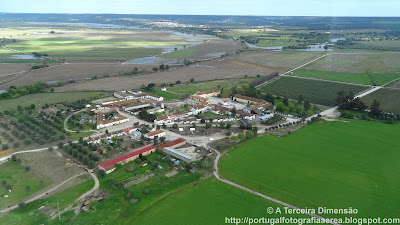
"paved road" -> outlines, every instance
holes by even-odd
[[[43,193],[39,194],[34,194],[30,196],[22,202],[29,203],[39,199],[56,190],[68,182],[75,178],[80,176],[84,174],[86,174],[86,172],[84,172],[79,174],[78,174],[69,178],[56,186],[50,189]],[[3,214],[18,208],[18,205],[13,205],[15,206],[8,207],[4,209],[0,210],[0,216]]]
[[[213,173],[216,178],[221,181],[225,183],[245,191],[263,198],[281,205],[294,209],[302,209],[298,207],[268,196],[267,196],[255,191],[240,185],[226,179],[220,176],[219,173],[218,164],[221,157],[222,156],[223,156],[220,152],[216,150],[211,148],[217,155],[217,156],[214,162],[214,168]],[[307,215],[324,220],[325,218],[315,214],[309,213],[307,213]],[[333,224],[337,224],[335,223],[330,223]]]

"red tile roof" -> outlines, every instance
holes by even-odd
[[[145,135],[149,136],[152,136],[160,134],[165,132],[166,131],[160,129],[152,132],[150,132]]]
[[[178,138],[178,139],[171,141],[161,145],[160,146],[161,149],[168,147],[171,147],[186,141],[186,140],[182,138]]]
[[[108,170],[108,168],[112,168],[113,165],[123,161],[130,158],[144,153],[155,149],[154,146],[148,146],[143,148],[125,155],[119,157],[112,160],[101,163],[98,165],[101,167]]]

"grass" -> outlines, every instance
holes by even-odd
[[[194,56],[196,56],[195,55],[197,51],[196,49],[183,49],[176,51],[161,55],[163,56],[162,57],[169,58],[186,59],[184,58],[188,59]]]
[[[254,78],[239,78],[237,79],[230,79],[218,80],[199,82],[191,83],[187,84],[175,85],[172,87],[167,87],[167,90],[178,94],[187,94],[191,95],[201,91],[207,91],[214,90],[219,88],[226,88],[236,86],[234,85],[240,86],[249,84]]]
[[[69,211],[61,216],[61,222],[57,219],[50,221],[46,215],[38,213],[38,209],[43,206],[50,207],[56,211],[58,202],[61,210],[62,209],[70,204],[82,194],[90,190],[94,185],[94,180],[89,180],[84,182],[73,187],[56,194],[50,197],[45,199],[41,199],[27,204],[27,207],[24,209],[17,209],[13,211],[9,214],[5,216],[0,218],[0,224],[11,224],[9,225],[18,224],[64,224],[68,219],[74,215],[73,211]]]
[[[32,104],[36,104],[36,107],[40,107],[46,104],[56,104],[66,102],[71,102],[86,98],[96,97],[105,92],[64,92],[62,93],[41,93],[31,94],[12,99],[0,100],[0,108],[4,110],[9,109],[15,109],[19,106],[23,107],[28,106]]]
[[[261,87],[262,91],[271,93],[275,95],[284,96],[288,97],[290,99],[297,99],[301,93],[304,99],[316,104],[329,106],[334,104],[338,92],[341,91],[357,93],[367,89],[368,87],[349,84],[344,84],[332,82],[316,80],[305,79],[290,77],[281,77],[281,78],[273,82]]]
[[[398,215],[398,206],[400,198],[397,194],[400,189],[400,182],[397,172],[400,168],[397,159],[400,155],[399,146],[397,141],[400,137],[400,126],[373,122],[355,121],[348,122],[321,122],[313,124],[283,138],[267,135],[258,138],[231,151],[227,157],[222,158],[219,166],[222,176],[232,181],[291,204],[301,207],[315,208],[320,206],[330,208],[357,208],[359,212],[353,217],[389,217]]]
[[[262,217],[271,218],[276,218],[280,215],[270,215],[265,212],[268,207],[277,208],[279,205],[226,184],[213,178],[209,178],[198,182],[197,186],[192,186],[180,191],[151,207],[137,219],[134,223],[139,225],[143,224],[166,224],[164,225],[183,224],[199,225],[208,224],[225,224],[225,217],[243,217],[258,218]],[[299,218],[295,214],[292,218]]]
[[[160,96],[167,100],[178,99],[179,99],[180,95],[172,93],[159,90],[148,91],[146,90],[141,90],[144,92]]]
[[[15,162],[8,162],[10,163],[0,164],[0,181],[6,180],[5,181],[12,186],[12,192],[10,193],[6,190],[5,186],[1,185],[0,190],[0,195],[8,195],[8,198],[1,197],[0,208],[13,205],[18,203],[25,198],[31,195],[49,185],[51,181],[37,174],[33,174],[32,172],[26,173],[24,168],[19,164]],[[28,185],[32,188],[29,192],[24,189]],[[43,181],[43,185],[40,184],[41,179]]]
[[[91,61],[123,61],[160,54],[164,46],[183,46],[188,40],[184,38],[173,36],[170,32],[150,30],[134,30],[114,29],[110,30],[92,29],[84,27],[73,27],[67,25],[56,28],[56,27],[49,28],[47,27],[33,27],[25,28],[23,32],[17,29],[8,29],[0,32],[4,36],[15,35],[16,42],[7,44],[8,47],[25,52],[30,53],[34,52],[47,53],[52,57],[76,61],[80,60]],[[52,30],[56,32],[53,34],[49,33]],[[41,31],[41,35],[34,34]]]
[[[294,71],[294,76],[307,77],[317,78],[320,79],[336,81],[351,83],[359,84],[372,85],[383,85],[396,79],[400,77],[400,73],[384,73],[378,74],[356,73],[334,72],[315,70],[308,70],[301,69]]]

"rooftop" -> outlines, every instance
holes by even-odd
[[[161,150],[162,149],[167,147],[171,147],[181,143],[185,142],[186,140],[182,138],[178,138],[178,139],[170,141],[164,144],[160,145]]]
[[[165,132],[166,131],[160,129],[158,130],[157,130],[150,132],[145,135],[149,136],[154,136]]]
[[[130,158],[135,156],[155,149],[154,146],[148,146],[130,153],[119,157],[112,160],[101,163],[98,165],[101,167],[108,170],[114,168],[112,167],[115,163],[116,164]]]

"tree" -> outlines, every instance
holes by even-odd
[[[146,87],[143,83],[140,87],[140,89],[146,89]]]
[[[302,103],[304,100],[304,96],[301,94],[300,94],[297,99],[299,104],[303,104]]]
[[[144,189],[143,193],[146,195],[148,195],[150,193],[149,189]]]
[[[309,101],[307,101],[309,100],[305,101],[303,107],[304,111],[306,111],[310,109],[311,109],[311,105]]]
[[[231,127],[231,123],[227,123],[225,127],[226,129],[230,129]]]
[[[375,117],[379,117],[380,116],[382,112],[380,108],[380,102],[375,99],[372,104],[370,108],[370,114]]]
[[[164,70],[165,69],[165,65],[163,64],[162,63],[159,67],[160,70]]]
[[[152,69],[155,73],[156,71],[157,73],[158,69],[157,67],[153,67]]]
[[[190,81],[192,83],[194,83],[195,79],[193,78],[191,78]]]
[[[12,185],[11,184],[7,184],[6,183],[5,188],[7,191],[12,189]]]
[[[26,187],[25,185],[25,189],[28,193],[31,189],[31,188],[28,184]]]
[[[2,180],[1,183],[3,186],[7,184],[7,181],[6,180]]]
[[[165,142],[166,138],[167,137],[162,136],[164,137],[160,137],[160,142],[163,142],[161,143]]]
[[[26,203],[22,202],[21,201],[18,205],[19,210],[20,209],[24,209],[26,207]]]
[[[28,172],[30,171],[30,167],[28,166],[25,167],[25,172],[29,173]]]
[[[168,70],[170,69],[170,66],[169,65],[165,65],[165,69]]]
[[[101,177],[104,177],[106,174],[107,173],[103,170],[101,168],[98,172]]]
[[[287,97],[284,97],[283,102],[283,103],[285,106],[289,106],[289,101]]]
[[[246,132],[246,138],[249,139],[253,137],[255,136],[253,135],[255,135],[253,131],[249,130]]]
[[[241,140],[245,139],[245,134],[241,133],[240,133],[236,136]]]

